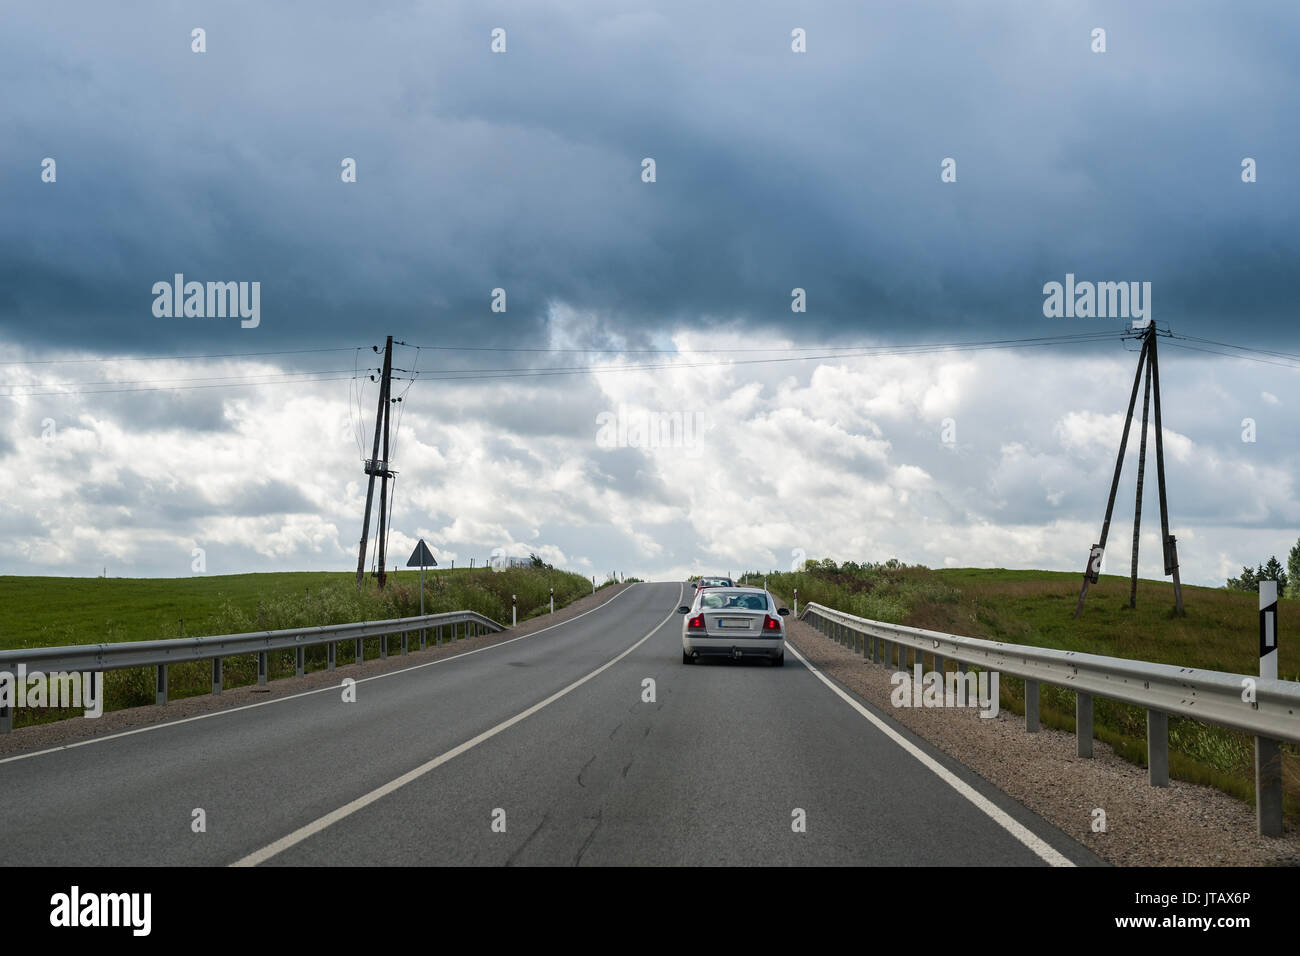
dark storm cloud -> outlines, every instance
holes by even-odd
[[[563,388],[524,391],[505,387],[494,387],[490,381],[467,391],[463,390],[450,394],[447,389],[454,383],[442,383],[432,379],[421,380],[419,398],[440,423],[457,424],[476,422],[490,423],[524,439],[554,437],[595,440],[597,415],[608,409],[609,401],[593,382],[580,376],[563,376],[551,380],[565,382]]]
[[[587,334],[640,342],[653,330],[736,317],[810,337],[973,335],[1096,327],[1096,321],[1043,319],[1041,285],[1065,277],[1153,282],[1156,318],[1185,331],[1294,341],[1292,285],[1298,208],[1288,169],[1296,150],[1297,64],[1292,53],[1300,9],[1280,1],[1244,10],[1201,2],[1169,8],[1100,3],[1052,8],[1028,2],[985,8],[952,3],[883,8],[588,4],[560,8],[403,6],[380,13],[350,4],[300,6],[42,5],[8,9],[1,37],[0,172],[9,200],[0,224],[0,335],[31,346],[129,352],[367,343],[389,329],[414,341],[538,344],[547,303],[558,299],[609,322]],[[179,271],[189,279],[262,281],[262,326],[243,331],[235,319],[154,319],[151,286]],[[508,54],[487,52],[491,27],[508,28]],[[809,314],[790,314],[792,287],[808,289]],[[1107,28],[1109,53],[1089,52],[1092,27]],[[791,27],[807,29],[809,53],[790,53]],[[506,287],[510,311],[491,315],[488,294]],[[43,156],[58,159],[58,183],[38,181]],[[343,156],[358,159],[358,183],[338,181]],[[1242,157],[1259,161],[1259,183],[1240,183]],[[939,183],[939,161],[957,159],[958,183]],[[208,53],[190,53],[189,30],[207,29]],[[639,181],[643,156],[657,159],[658,183]]]
[[[134,431],[151,432],[170,430],[180,430],[191,433],[208,433],[230,431],[231,423],[225,409],[225,400],[230,399],[231,393],[218,394],[215,390],[198,389],[190,391],[164,391],[132,392],[121,394],[104,393],[95,396],[94,403],[97,414],[105,414],[118,420],[129,421]]]
[[[130,470],[120,470],[113,481],[83,484],[78,488],[77,497],[86,504],[117,508],[126,516],[155,519],[181,524],[210,516],[241,517],[313,513],[317,510],[297,488],[279,479],[265,480],[217,497],[204,496],[195,485],[159,479]]]

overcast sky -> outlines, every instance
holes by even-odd
[[[1098,535],[1137,353],[1118,338],[1128,319],[1045,317],[1043,285],[1055,280],[1151,283],[1151,318],[1177,334],[1300,354],[1296,299],[1300,7],[1292,3],[692,4],[221,3],[4,5],[0,19],[0,356],[0,574],[188,575],[200,547],[209,573],[355,566],[376,389],[366,376],[386,333],[422,349],[398,348],[396,365],[420,372],[400,406],[391,550],[401,562],[422,535],[442,562],[535,551],[566,568],[652,577],[788,565],[804,556],[1078,570]],[[1175,338],[1160,348],[1171,522],[1187,582],[1209,584],[1288,549],[1300,534],[1298,368],[1179,349]],[[155,315],[155,282],[260,282],[260,319]],[[1018,339],[1102,331],[1110,340],[1039,348],[752,363],[848,346]],[[1133,448],[1111,531],[1106,571],[1127,570],[1133,511]],[[688,423],[670,448],[638,448],[624,426],[650,414]],[[1142,574],[1160,577],[1159,515],[1152,481],[1143,516]],[[668,367],[519,378],[491,370],[591,365]],[[229,387],[221,377],[306,372],[306,382]],[[279,355],[139,361],[133,356]],[[792,312],[792,289],[805,289],[806,312]]]

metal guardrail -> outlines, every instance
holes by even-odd
[[[442,643],[444,628],[449,628],[452,641],[459,626],[463,637],[505,630],[505,626],[475,611],[461,611],[397,619],[226,635],[146,641],[26,648],[0,651],[0,671],[17,675],[22,664],[29,673],[83,673],[146,667],[157,668],[156,704],[166,704],[168,692],[168,668],[170,664],[212,660],[212,694],[222,693],[224,657],[254,654],[258,657],[258,684],[265,684],[268,678],[267,653],[294,648],[297,677],[305,674],[305,649],[327,644],[327,669],[335,669],[337,643],[344,641],[354,641],[356,664],[363,662],[363,640],[381,636],[381,658],[388,657],[387,636],[402,636],[401,654],[408,652],[408,634],[420,631],[420,649],[425,649],[428,630],[434,630],[436,643]],[[14,707],[0,707],[0,732],[7,733],[12,729]]]
[[[1092,757],[1094,696],[1117,700],[1147,709],[1148,776],[1152,786],[1168,786],[1168,716],[1172,714],[1249,733],[1256,738],[1256,792],[1257,822],[1261,835],[1282,835],[1282,785],[1280,741],[1300,742],[1300,683],[974,638],[873,621],[810,602],[798,616],[825,634],[875,662],[907,668],[907,649],[912,649],[915,664],[923,664],[925,653],[933,656],[935,672],[942,672],[949,658],[965,673],[969,666],[1022,678],[1025,682],[1025,718],[1027,732],[1039,731],[1039,684],[1055,685],[1076,692],[1077,755]]]

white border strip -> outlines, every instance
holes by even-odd
[[[536,713],[602,673],[636,650],[673,618],[677,611],[675,605],[673,610],[657,625],[619,655],[545,699],[456,747],[426,762],[335,810],[303,826],[284,837],[230,864],[234,867],[252,867],[264,862],[423,776],[442,765]],[[684,594],[684,585],[679,594],[679,604]]]
[[[892,728],[887,723],[867,709],[818,670],[790,641],[786,645],[809,671],[877,728],[979,809],[1026,847],[1053,867],[1075,867],[1074,863],[990,801]]]
[[[340,684],[329,684],[319,688],[285,696],[149,725],[30,752],[0,758],[2,764],[112,740],[150,731],[172,727],[191,722],[267,706],[339,689]],[[357,679],[357,684],[399,675],[430,666],[449,662],[536,636],[554,628],[563,626],[609,605],[642,582],[635,583],[594,607],[577,615],[527,634],[484,647],[388,672]]]

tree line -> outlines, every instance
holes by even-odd
[[[1260,581],[1277,581],[1279,596],[1295,597],[1300,595],[1290,593],[1289,588],[1292,582],[1300,582],[1300,539],[1289,553],[1285,570],[1274,554],[1266,563],[1261,563],[1254,570],[1247,566],[1243,566],[1241,575],[1227,579],[1225,588],[1247,591],[1257,591]]]

